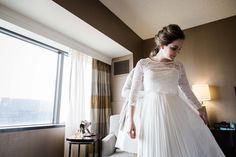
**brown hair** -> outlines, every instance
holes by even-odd
[[[170,25],[163,27],[163,29],[158,32],[155,36],[154,38],[155,40],[156,46],[150,53],[149,57],[153,57],[154,56],[159,52],[161,44],[162,45],[167,45],[171,43],[176,40],[181,39],[185,40],[185,36],[184,33],[178,25],[174,24],[170,24]]]

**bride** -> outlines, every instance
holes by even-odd
[[[190,89],[183,65],[179,62],[174,60],[180,51],[183,45],[185,36],[179,25],[171,24],[159,31],[155,38],[157,46],[151,53],[149,58],[139,60],[135,68],[131,89],[128,102],[131,110],[130,137],[138,139],[138,157],[225,157],[215,140],[207,126],[204,124],[205,118],[205,114],[201,109],[201,105]],[[144,89],[144,94],[140,122],[140,133],[137,134],[136,127],[134,121],[134,113],[136,102],[138,98],[139,85],[143,85]],[[186,101],[179,95],[183,92],[185,97],[189,101]]]

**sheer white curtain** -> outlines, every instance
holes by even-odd
[[[71,57],[71,66],[70,75],[69,96],[69,104],[67,108],[66,118],[65,125],[66,125],[65,130],[65,138],[74,134],[79,128],[79,127],[81,120],[86,120],[90,121],[90,116],[91,92],[91,86],[92,64],[92,59],[91,57],[73,50],[72,49],[70,53]],[[65,142],[65,152],[64,156],[67,157],[68,155],[68,144],[69,143]],[[73,151],[73,156],[76,156],[77,151]]]

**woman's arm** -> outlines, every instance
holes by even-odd
[[[199,115],[203,120],[205,124],[209,123],[207,121],[207,116],[205,111],[202,107],[202,105],[198,100],[192,91],[189,84],[184,67],[181,62],[180,64],[179,62],[179,66],[180,74],[179,81],[178,81],[180,89],[184,96],[190,103],[199,113]]]
[[[124,96],[125,100],[122,107],[120,114],[120,122],[119,120],[120,125],[120,129],[122,130],[124,126],[126,119],[128,113],[129,115],[128,111],[129,107],[128,106],[128,100],[131,86],[132,82],[133,75],[134,73],[134,69],[132,69],[128,75],[125,82],[123,87],[122,88],[121,94],[123,98]]]
[[[134,73],[134,69],[132,69],[128,75],[124,84],[123,89],[122,87],[122,92],[121,93],[122,97],[127,98],[129,95],[132,82],[133,75]]]
[[[136,138],[136,129],[134,121],[134,118],[135,106],[130,106],[130,117],[131,115],[130,122],[130,129],[129,133],[131,138]]]
[[[129,96],[129,100],[128,100],[130,108],[130,129],[129,133],[131,138],[135,138],[136,136],[136,130],[134,120],[134,115],[136,102],[138,98],[139,92],[141,88],[143,81],[142,82],[143,78],[143,60],[141,59],[137,64],[135,68],[133,77],[132,82],[131,88]]]
[[[196,97],[192,91],[189,84],[186,74],[185,70],[182,64],[183,63],[179,63],[179,74],[180,72],[179,77],[178,84],[180,89],[184,96],[190,103],[194,108],[198,110],[199,109],[201,108],[201,104]]]

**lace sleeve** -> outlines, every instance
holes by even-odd
[[[179,78],[179,88],[182,93],[184,97],[185,98],[186,98],[188,102],[190,102],[192,106],[196,109],[197,109],[201,108],[201,104],[196,97],[192,91],[189,85],[189,83],[187,79],[184,67],[182,64],[182,63],[177,64],[179,65],[179,69],[180,73]]]
[[[132,82],[131,88],[129,96],[129,105],[130,105],[134,106],[136,103],[138,97],[140,93],[139,91],[142,89],[143,85],[143,80],[142,82],[143,74],[143,65],[144,61],[142,58],[137,64],[135,68],[133,77]]]
[[[134,69],[132,69],[130,73],[128,75],[124,84],[123,89],[122,87],[122,92],[121,93],[122,97],[127,98],[129,95],[132,82],[133,75],[134,73]]]

